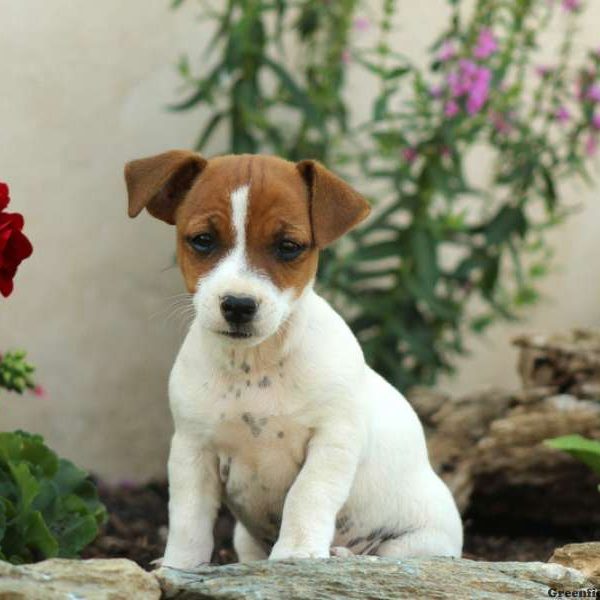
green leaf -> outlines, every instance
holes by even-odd
[[[373,107],[373,120],[377,122],[385,118],[386,114],[388,110],[388,103],[392,93],[390,90],[388,90],[379,95],[375,101]]]
[[[226,112],[218,112],[211,118],[205,127],[194,147],[195,151],[202,151],[210,140],[214,132],[220,123],[223,119],[228,113]]]
[[[30,548],[34,548],[38,550],[44,558],[51,558],[58,555],[58,543],[48,528],[40,512],[36,511],[27,514],[23,531],[24,539],[25,544]]]
[[[10,433],[0,433],[0,554],[15,564],[56,556],[75,557],[97,534],[98,528],[106,518],[106,510],[99,500],[95,486],[89,479],[87,473],[66,460],[60,459],[44,444],[41,437],[18,431]]]
[[[502,244],[513,235],[517,235],[523,237],[527,229],[527,222],[523,210],[519,207],[505,205],[501,208],[493,219],[484,227],[484,233],[487,243],[493,245]]]
[[[73,558],[77,557],[82,548],[83,548],[94,540],[98,533],[98,525],[94,517],[88,514],[78,517],[74,516],[70,517],[67,525],[62,531],[60,537],[60,557]]]
[[[555,210],[557,202],[557,194],[553,178],[549,170],[544,167],[541,171],[545,187],[545,191],[544,198],[547,210],[551,213]]]
[[[27,463],[22,462],[18,463],[12,461],[8,463],[14,481],[15,481],[19,495],[19,513],[25,515],[29,510],[33,501],[39,490],[39,484],[33,475]]]
[[[486,329],[493,323],[495,319],[495,315],[490,313],[480,315],[471,319],[470,324],[470,329],[476,333],[482,333]]]
[[[290,96],[293,104],[302,110],[309,124],[318,127],[322,126],[322,120],[318,111],[308,96],[294,80],[292,76],[283,66],[271,59],[265,56],[263,60],[265,65],[270,68],[279,80],[283,88]]]
[[[218,82],[218,79],[222,69],[222,65],[217,65],[209,75],[197,84],[196,90],[184,101],[169,106],[169,110],[177,112],[188,110],[203,101],[210,101],[212,98],[212,93]]]
[[[400,78],[406,75],[411,72],[411,67],[402,66],[400,67],[396,67],[392,69],[387,71],[383,76],[385,80],[391,80]]]
[[[397,240],[387,241],[377,242],[359,247],[353,254],[355,260],[362,261],[368,261],[377,260],[399,255],[401,248],[401,246]]]
[[[2,540],[5,534],[7,525],[7,515],[6,506],[0,497],[0,548],[2,548]]]
[[[437,260],[437,244],[435,239],[429,230],[417,225],[410,233],[410,242],[411,254],[415,263],[415,268],[417,277],[428,293],[432,294],[439,276],[439,272]]]
[[[480,286],[483,294],[486,298],[490,299],[493,295],[498,279],[500,272],[500,254],[487,256],[484,266],[480,282]]]
[[[566,452],[579,460],[583,462],[597,473],[600,474],[600,441],[589,439],[577,434],[567,435],[551,439],[544,442],[549,447]]]

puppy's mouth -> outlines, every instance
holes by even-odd
[[[246,339],[251,338],[253,334],[249,332],[245,331],[235,330],[223,330],[216,332],[219,334],[228,337],[232,339]]]

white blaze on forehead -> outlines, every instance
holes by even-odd
[[[274,334],[289,315],[294,302],[292,290],[279,290],[265,273],[254,270],[248,261],[246,254],[248,218],[250,195],[250,183],[234,189],[230,194],[231,212],[231,225],[234,236],[233,246],[211,271],[199,279],[194,299],[194,305],[196,309],[196,320],[206,329],[217,332],[224,329],[222,313],[220,309],[222,298],[227,295],[248,296],[255,298],[260,308],[253,322],[256,338],[259,342]]]
[[[249,186],[245,185],[235,190],[231,195],[232,218],[232,222],[235,234],[235,247],[234,251],[245,253],[246,237],[246,225],[248,208],[249,190]]]

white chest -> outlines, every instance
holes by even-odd
[[[217,457],[220,478],[223,484],[223,499],[235,515],[258,540],[269,546],[276,540],[285,498],[305,459],[307,444],[311,434],[310,411],[305,410],[307,403],[300,380],[302,374],[297,372],[291,361],[279,361],[268,366],[248,359],[246,353],[228,353],[226,364],[217,372],[204,372],[201,368],[194,373],[195,383],[187,382],[188,389],[192,384],[196,391],[197,402],[187,401],[177,408],[187,423],[194,422],[199,435],[205,438],[205,443]]]

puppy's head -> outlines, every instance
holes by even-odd
[[[319,163],[309,160],[293,163],[272,156],[254,155],[228,155],[207,160],[192,152],[176,150],[128,163],[124,169],[129,197],[129,217],[135,217],[145,208],[155,217],[177,227],[177,256],[188,290],[193,293],[197,320],[201,326],[218,336],[238,344],[255,345],[277,332],[293,310],[295,302],[313,282],[317,267],[319,251],[364,219],[369,212],[368,204],[357,192]]]

